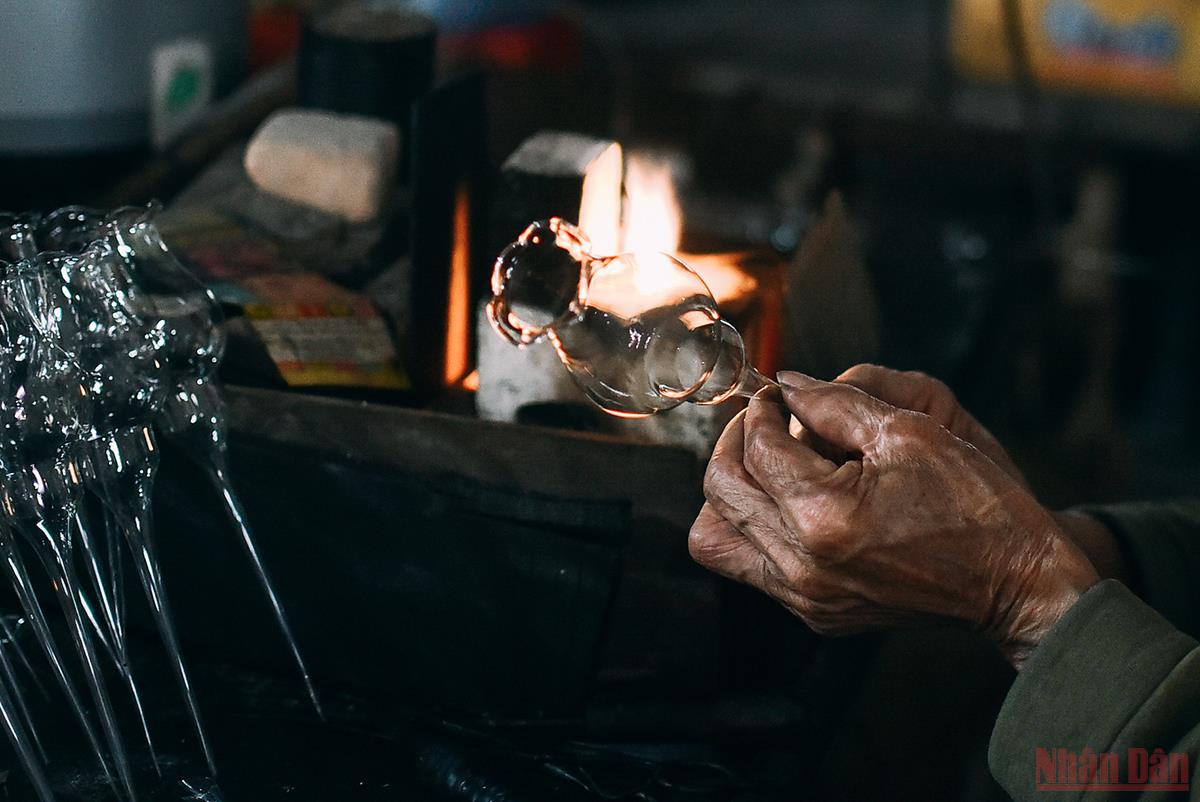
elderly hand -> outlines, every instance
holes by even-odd
[[[844,372],[836,381],[849,384],[893,406],[926,414],[953,434],[978,449],[1023,486],[1029,488],[1025,478],[997,439],[960,404],[952,391],[942,382],[923,373],[911,371],[899,371],[872,364],[859,364]],[[1129,569],[1121,549],[1112,533],[1094,517],[1078,511],[1057,511],[1052,513],[1056,522],[1084,553],[1102,577],[1129,580]]]
[[[999,441],[960,404],[952,390],[942,382],[926,374],[915,371],[899,371],[872,364],[859,364],[842,373],[835,381],[851,385],[895,407],[925,414],[960,439],[974,446],[1023,486],[1028,487],[1026,480]]]
[[[787,606],[817,632],[838,634],[942,620],[961,621],[986,633],[1018,668],[1042,637],[1098,577],[1091,564],[1018,480],[928,415],[894,407],[848,384],[820,382],[796,373],[782,373],[782,400],[761,396],[728,425],[716,447],[705,478],[706,503],[693,526],[689,541],[692,557],[710,569],[763,590]],[[806,438],[798,439],[789,432],[789,411],[804,429]]]

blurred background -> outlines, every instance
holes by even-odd
[[[318,448],[324,459],[367,460],[376,472],[465,477],[516,494],[610,501],[634,521],[586,621],[541,622],[524,645],[584,631],[595,649],[555,669],[582,672],[568,690],[510,706],[536,718],[560,702],[611,737],[677,743],[688,729],[715,743],[753,731],[772,745],[741,764],[761,785],[808,790],[785,798],[999,798],[983,766],[987,732],[1010,675],[985,649],[959,633],[921,633],[820,645],[772,608],[688,567],[683,541],[703,459],[729,412],[683,410],[652,422],[613,423],[584,404],[551,354],[515,352],[491,334],[480,312],[494,256],[531,220],[555,214],[614,229],[612,243],[677,251],[706,277],[764,371],[793,367],[827,379],[862,360],[939,376],[1009,449],[1047,505],[1176,497],[1196,490],[1200,392],[1200,239],[1195,222],[1200,177],[1200,5],[1186,0],[575,0],[424,0],[360,3],[252,0],[8,0],[0,14],[0,208],[48,210],[71,203],[111,206],[163,199],[166,242],[215,290],[228,311],[231,345],[223,370],[246,468],[243,491],[262,521],[277,518],[301,465],[288,449]],[[280,550],[280,579],[311,607],[309,641],[321,641],[322,597]],[[642,486],[596,483],[637,460],[656,467],[643,476],[673,500],[660,510]],[[263,524],[265,540],[327,537],[336,520]],[[484,496],[474,518],[456,523],[468,544],[508,507]],[[378,126],[360,135],[304,119],[305,112],[362,117]],[[354,501],[380,521],[399,515],[382,490]],[[411,527],[444,527],[442,513],[408,499]],[[534,516],[553,542],[565,516],[598,521],[579,511]],[[491,589],[503,605],[529,566]],[[466,710],[494,708],[486,694],[465,700],[447,691]],[[682,710],[725,711],[701,727]],[[329,679],[349,681],[342,662],[324,661]],[[371,186],[354,211],[336,199]],[[363,553],[348,560],[346,577],[374,561]],[[532,657],[513,676],[549,670]],[[331,175],[315,190],[297,176]],[[375,674],[353,681],[388,691]],[[428,670],[450,658],[431,650]]]
[[[530,136],[542,130],[573,131],[668,155],[687,179],[679,191],[684,235],[695,248],[761,249],[789,261],[833,188],[841,192],[874,296],[876,341],[861,355],[941,377],[1020,455],[1054,502],[1178,494],[1193,486],[1196,394],[1192,214],[1200,117],[1200,20],[1185,2],[753,2],[731,9],[721,3],[619,2],[424,2],[393,5],[425,13],[437,27],[436,68],[427,64],[423,87],[395,87],[406,127],[413,96],[472,74],[487,76],[485,104],[470,124],[486,141],[480,185]],[[270,111],[289,104],[328,105],[340,78],[294,77],[304,23],[322,4],[245,2],[139,4],[80,0],[53,14],[29,0],[4,9],[5,69],[0,79],[0,206],[49,210],[64,203],[172,200],[233,142],[245,138]],[[188,64],[187,44],[198,45],[198,70],[167,86],[171,65]],[[363,69],[399,69],[363,56]],[[486,272],[492,254],[480,254],[471,269]],[[383,71],[364,80],[398,81]]]

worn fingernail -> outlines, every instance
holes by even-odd
[[[791,371],[781,371],[777,373],[777,381],[785,387],[795,389],[803,389],[813,386],[818,383],[817,380],[802,373]]]

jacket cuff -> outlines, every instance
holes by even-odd
[[[1195,579],[1200,569],[1200,508],[1194,501],[1167,504],[1145,503],[1079,507],[1077,511],[1090,515],[1104,524],[1114,536],[1129,568],[1129,588],[1178,628],[1195,637],[1200,637],[1200,600]]]
[[[1065,748],[1080,753],[1086,746],[1098,752],[1108,750],[1122,730],[1173,669],[1197,645],[1117,581],[1105,580],[1089,589],[1043,639],[1023,667],[1006,698],[991,737],[988,758],[993,775],[1014,799],[1030,799],[1035,792],[1035,749]]]

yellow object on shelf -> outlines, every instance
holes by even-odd
[[[1020,0],[1019,6],[1033,71],[1039,83],[1056,89],[1194,105],[1200,104],[1200,4],[1192,0]],[[1007,79],[1012,77],[1011,52],[1000,0],[955,0],[951,28],[951,46],[955,63],[963,73],[978,78]]]

